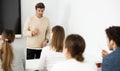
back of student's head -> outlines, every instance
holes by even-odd
[[[35,7],[36,11],[37,9],[38,8],[45,9],[45,7],[44,3],[40,2],[41,3],[37,3]]]
[[[72,35],[68,35],[65,41],[65,48],[67,48],[69,53],[70,54],[72,58],[76,59],[77,61],[81,61],[82,62],[84,60],[83,53],[85,49],[85,42],[83,38],[81,38],[83,37],[77,34],[70,34]]]
[[[56,26],[52,28],[52,38],[51,45],[53,49],[57,52],[62,52],[63,48],[63,43],[65,36],[64,28],[61,26]]]
[[[109,38],[109,42],[111,40],[115,41],[116,44],[119,48],[120,46],[120,26],[114,26],[110,27],[105,30],[108,38]]]
[[[1,56],[2,63],[2,67],[3,71],[12,71],[11,64],[13,60],[13,53],[12,48],[10,44],[14,41],[15,37],[15,35],[13,31],[11,30],[4,30],[2,33],[2,38],[3,42],[1,48],[1,54],[2,58]]]

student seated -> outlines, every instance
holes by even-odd
[[[56,26],[52,28],[51,38],[51,42],[50,46],[47,46],[42,49],[40,61],[40,67],[39,71],[45,71],[43,70],[51,71],[51,69],[53,65],[54,64],[58,62],[65,61],[66,59],[65,55],[62,53],[63,49],[63,43],[65,36],[64,28],[61,26]]]
[[[24,53],[24,49],[23,51],[18,49],[16,46],[15,47],[13,43],[15,38],[15,33],[11,30],[4,30],[2,33],[1,39],[3,42],[1,46],[0,47],[0,71],[24,71],[25,70],[24,67],[24,62],[25,64],[24,60],[25,62]]]
[[[107,43],[110,50],[112,50],[112,51],[109,55],[106,51],[102,52],[103,57],[102,70],[103,71],[120,71],[120,66],[119,68],[120,64],[120,26],[114,26],[110,27],[105,30],[107,38]]]
[[[79,35],[75,34],[72,34],[70,35],[66,38],[64,47],[63,51],[66,56],[68,60],[54,65],[51,71],[97,71],[97,68],[95,64],[90,63],[84,60],[86,59],[83,57],[83,55],[85,48],[85,42],[83,38]]]

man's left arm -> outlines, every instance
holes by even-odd
[[[48,44],[50,36],[51,28],[49,20],[48,19],[48,23],[47,26],[48,24],[46,31],[45,39],[47,42]]]
[[[45,35],[45,39],[42,44],[42,47],[45,47],[49,41],[51,29],[49,20],[48,19],[47,26],[47,27]]]

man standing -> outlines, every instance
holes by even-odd
[[[120,66],[119,68],[120,64],[120,26],[113,26],[108,28],[104,31],[106,31],[107,39],[108,46],[110,50],[113,50],[113,52],[104,56],[103,59],[102,67],[102,71],[120,71]]]
[[[49,19],[43,16],[43,13],[45,9],[45,5],[42,3],[37,3],[35,7],[36,11],[35,15],[32,16],[28,18],[26,22],[25,21],[25,25],[24,28],[23,33],[27,38],[27,59],[36,59],[40,58],[41,51],[42,47],[46,46],[47,42],[48,44],[50,33],[50,26]]]

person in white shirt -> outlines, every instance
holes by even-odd
[[[40,66],[39,64],[40,68],[39,71],[44,71],[45,70],[50,71],[53,65],[59,62],[65,61],[66,59],[65,55],[62,53],[63,49],[63,43],[65,36],[64,28],[61,26],[56,26],[52,28],[51,38],[51,42],[50,46],[45,47],[42,49],[40,61]]]
[[[90,63],[84,60],[86,59],[83,57],[83,53],[85,49],[85,42],[83,38],[79,35],[75,34],[72,34],[70,35],[66,38],[65,43],[63,50],[63,51],[66,56],[68,60],[61,63],[55,64],[51,70],[52,71],[97,71],[97,68],[95,64]]]

